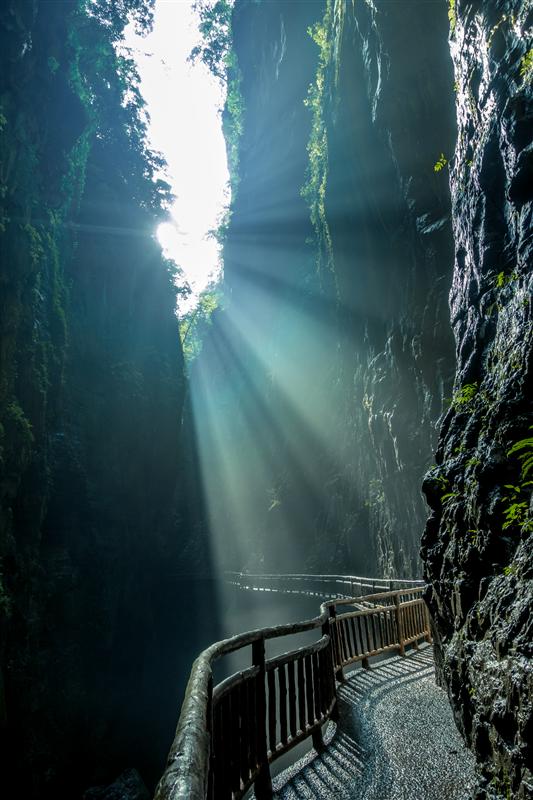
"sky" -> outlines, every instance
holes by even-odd
[[[187,62],[188,55],[201,38],[197,28],[198,21],[190,0],[156,0],[153,32],[143,38],[136,34],[132,24],[126,30],[126,46],[132,48],[141,79],[141,90],[150,116],[149,136],[152,147],[162,153],[168,165],[166,178],[177,198],[171,210],[172,221],[159,226],[157,235],[166,255],[180,266],[194,294],[187,300],[180,300],[178,311],[181,315],[195,306],[197,296],[219,270],[219,245],[206,234],[216,228],[230,198],[228,167],[219,111],[223,105],[225,90],[202,63],[191,64]]]

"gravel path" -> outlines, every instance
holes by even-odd
[[[358,667],[347,675],[348,681],[338,690],[340,717],[339,726],[329,725],[327,734],[328,747],[321,756],[313,750],[274,779],[275,797],[281,800],[296,800],[300,798],[314,798],[328,800],[444,800],[469,800],[475,782],[474,759],[464,745],[455,725],[445,692],[435,685],[432,648],[426,647],[418,651],[409,652],[405,658],[393,657],[377,663],[369,671]]]

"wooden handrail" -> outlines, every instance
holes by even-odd
[[[320,605],[320,615],[310,620],[251,631],[215,643],[201,653],[193,664],[166,770],[157,787],[155,800],[239,800],[253,783],[257,800],[273,797],[269,764],[310,735],[317,750],[323,748],[321,730],[325,722],[337,715],[335,679],[344,680],[343,668],[360,660],[365,668],[372,656],[392,650],[404,654],[406,644],[413,643],[416,647],[420,639],[431,641],[429,613],[422,597],[423,587],[404,588],[392,591],[326,601]],[[252,665],[224,680],[213,689],[212,669],[215,659],[252,645]],[[321,637],[316,642],[269,659],[265,659],[265,641],[311,630],[321,628]],[[339,614],[336,608],[351,605],[357,609]]]
[[[251,573],[245,572],[227,571],[224,575],[242,578],[277,580],[291,579],[298,580],[316,580],[327,581],[338,580],[347,583],[358,583],[362,581],[365,585],[372,585],[372,583],[380,583],[388,585],[396,583],[419,586],[423,585],[423,581],[419,579],[400,579],[378,578],[369,578],[365,576],[361,576],[329,574],[299,573],[278,573],[274,574],[264,573]]]
[[[347,597],[353,597],[357,594],[362,595],[370,592],[374,593],[378,591],[391,591],[402,588],[410,588],[423,586],[423,581],[411,579],[386,579],[349,575],[300,574],[293,573],[272,575],[268,574],[233,572],[225,572],[226,578],[229,583],[241,588],[259,591],[278,592],[291,594],[298,593],[319,596],[323,599],[327,597],[334,599],[342,596]]]

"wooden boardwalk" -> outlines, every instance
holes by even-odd
[[[422,597],[423,588],[407,580],[403,587],[355,597],[338,597],[321,604],[319,617],[299,623],[255,630],[214,644],[200,655],[193,666],[167,768],[158,786],[155,800],[237,800],[244,797],[252,784],[258,800],[273,797],[270,764],[309,737],[317,751],[323,751],[322,731],[328,720],[339,720],[338,684],[344,683],[344,667],[360,663],[364,669],[374,657],[393,652],[404,655],[406,646],[431,641],[429,613]],[[251,665],[213,687],[212,664],[218,658],[246,647],[251,648]],[[265,650],[270,640],[316,630],[320,637],[313,642],[270,659]],[[313,576],[339,579],[346,576]],[[346,585],[354,585],[352,575]]]
[[[274,797],[280,800],[439,800],[470,800],[475,783],[474,756],[466,747],[456,727],[446,693],[435,684],[432,648],[424,645],[419,651],[410,650],[405,658],[394,656],[375,664],[368,670],[356,669],[349,673],[346,681],[337,691],[340,716],[338,725],[331,723],[325,737],[327,745],[322,754],[312,750],[273,779]]]

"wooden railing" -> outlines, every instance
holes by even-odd
[[[311,735],[316,749],[322,749],[322,725],[337,714],[335,679],[343,681],[343,667],[358,661],[366,668],[370,657],[392,650],[404,654],[406,645],[424,639],[431,641],[429,613],[422,597],[423,586],[323,602],[319,616],[309,621],[256,630],[221,641],[203,651],[193,665],[167,767],[156,791],[156,800],[239,800],[253,783],[257,800],[273,797],[269,763]],[[252,666],[230,676],[212,689],[212,667],[215,659],[248,646],[252,649]],[[269,659],[265,658],[265,641],[319,628],[322,636],[316,642]],[[353,606],[356,610],[338,613],[343,606]]]
[[[328,574],[260,574],[237,572],[227,572],[225,575],[227,582],[239,588],[267,592],[279,592],[287,594],[305,594],[318,596],[324,599],[328,598],[349,597],[371,593],[390,591],[402,588],[413,588],[423,586],[423,582],[419,580],[370,578],[362,576]]]

